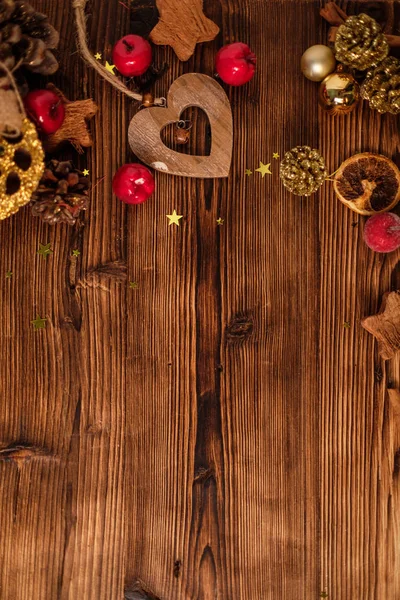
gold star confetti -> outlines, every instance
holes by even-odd
[[[250,176],[254,173],[249,169],[246,169],[245,174],[246,176]]]
[[[270,170],[270,163],[266,164],[263,164],[260,160],[260,166],[256,171],[261,173],[263,178],[264,178],[265,175],[268,174],[272,175],[272,172]]]
[[[115,65],[111,64],[107,61],[106,61],[105,69],[114,75],[115,75],[114,71],[115,67]]]
[[[280,157],[279,153],[275,152],[273,154],[273,159],[274,159],[276,160],[280,158]]]
[[[320,593],[320,598],[327,599],[328,597],[328,596],[327,592],[324,591]]]
[[[97,60],[101,60],[102,56],[102,54],[98,52],[95,54],[95,59]]]
[[[51,244],[49,243],[45,245],[39,243],[39,249],[37,252],[37,254],[41,255],[45,260],[49,255],[53,254],[53,250],[50,248]]]
[[[179,220],[183,218],[183,216],[179,215],[177,215],[175,208],[172,214],[173,215],[167,215],[167,217],[169,220],[169,225],[176,224],[178,227],[179,225]]]
[[[218,218],[216,222],[217,222],[218,225],[223,225],[224,223],[224,218],[223,220],[220,216],[220,218]]]
[[[72,252],[72,256],[74,257],[78,257],[81,253],[80,253],[79,249],[74,249]]]
[[[31,323],[34,327],[35,332],[36,331],[40,329],[44,329],[46,327],[46,323],[47,319],[46,318],[42,318],[38,315],[37,315],[35,320],[32,320]]]
[[[89,175],[90,171],[88,169],[84,169],[83,172],[83,176],[85,176],[85,177]]]
[[[130,283],[129,281],[129,287],[132,289],[138,289],[139,285],[137,282],[135,282],[131,281]]]
[[[350,322],[346,321],[343,323],[343,327],[347,329],[350,329],[351,325],[350,326]]]
[[[6,278],[9,279],[13,276],[12,270],[11,272],[10,270],[6,272]]]

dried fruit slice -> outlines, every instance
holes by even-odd
[[[390,210],[400,201],[400,171],[391,160],[384,156],[371,153],[363,153],[355,155],[343,162],[335,177],[334,186],[335,192],[339,199],[352,210],[360,214],[371,215]]]

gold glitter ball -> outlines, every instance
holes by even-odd
[[[320,85],[319,100],[320,106],[331,115],[335,115],[348,114],[356,108],[360,98],[360,89],[358,84],[352,75],[344,72],[339,68],[337,71],[327,76]]]
[[[26,117],[22,120],[21,137],[16,140],[9,140],[0,135],[0,220],[4,219],[12,215],[29,202],[38,185],[44,170],[44,152],[35,127]]]

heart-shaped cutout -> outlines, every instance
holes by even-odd
[[[232,158],[233,128],[231,106],[228,98],[222,87],[211,77],[201,74],[186,74],[175,80],[169,91],[167,101],[167,107],[154,107],[141,110],[132,119],[129,128],[128,134],[130,146],[135,155],[146,164],[156,170],[173,175],[198,178],[219,178],[228,177]],[[195,106],[201,109],[207,114],[211,128],[211,151],[209,156],[186,155],[170,149],[162,143],[161,134],[162,129],[169,124],[179,121],[182,113],[190,106]]]

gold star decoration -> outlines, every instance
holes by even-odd
[[[320,593],[320,598],[325,599],[329,598],[328,597],[328,593],[324,591]]]
[[[36,331],[40,329],[44,329],[46,327],[46,323],[47,319],[46,318],[42,318],[38,315],[37,314],[36,319],[32,320],[31,323],[34,327],[35,332]]]
[[[350,322],[346,321],[343,323],[343,327],[347,329],[350,329],[351,325],[350,326]]]
[[[88,169],[84,169],[83,172],[83,176],[85,176],[85,177],[89,175],[90,171]]]
[[[169,225],[175,224],[175,225],[179,226],[179,220],[183,218],[183,216],[179,215],[177,215],[175,208],[172,214],[173,215],[167,215],[167,217],[169,220]]]
[[[251,176],[253,173],[250,169],[246,169],[245,171],[245,175],[247,176]]]
[[[280,157],[279,153],[275,152],[273,154],[273,159],[278,160]]]
[[[131,281],[130,283],[129,281],[129,285],[130,289],[138,289],[139,285],[137,282],[135,282]]]
[[[98,52],[95,54],[95,59],[97,60],[101,60],[102,56],[102,54]]]
[[[13,272],[9,270],[9,271],[6,272],[6,278],[9,279],[13,276]]]
[[[81,254],[80,253],[79,249],[74,249],[72,252],[72,256],[75,257],[77,257]]]
[[[266,164],[263,164],[260,160],[260,166],[256,171],[261,173],[263,178],[267,174],[272,175],[272,173],[270,170],[270,163]]]
[[[220,217],[219,217],[216,222],[217,222],[217,223],[219,226],[224,224],[224,219],[223,219]]]
[[[115,67],[115,65],[111,64],[107,61],[106,62],[105,67],[107,71],[108,71],[112,74],[115,75],[114,71]]]
[[[375,315],[365,318],[361,323],[364,328],[375,337],[378,342],[378,351],[381,357],[385,360],[393,358],[396,353],[400,351],[400,292],[394,291],[384,295],[379,312]]]
[[[44,245],[40,243],[39,244],[39,249],[37,252],[37,254],[41,255],[45,260],[49,255],[53,254],[53,250],[50,248],[51,244],[51,243]]]

